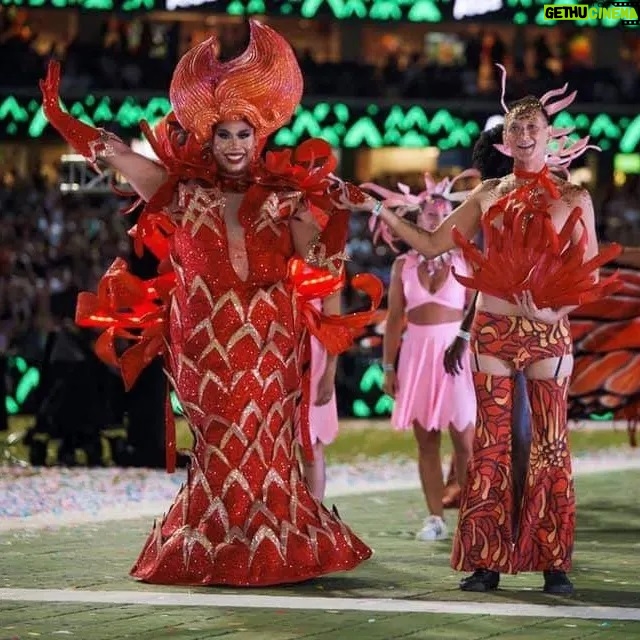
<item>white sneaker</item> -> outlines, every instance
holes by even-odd
[[[424,519],[423,527],[416,535],[416,540],[427,541],[433,541],[448,539],[448,532],[447,525],[441,517],[432,515]]]

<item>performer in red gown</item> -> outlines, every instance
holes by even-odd
[[[188,51],[176,66],[169,91],[173,112],[153,131],[141,124],[161,163],[138,156],[114,136],[80,123],[59,108],[59,67],[53,63],[42,86],[46,116],[71,145],[91,161],[101,160],[123,174],[147,205],[135,230],[135,241],[152,249],[161,260],[158,279],[143,282],[129,274],[123,261],[116,260],[99,285],[98,294],[80,294],[77,313],[79,324],[108,328],[99,339],[98,350],[105,360],[118,364],[128,386],[146,363],[160,353],[165,356],[168,376],[182,406],[194,438],[187,481],[162,521],[156,523],[130,574],[139,580],[163,584],[260,586],[295,582],[356,567],[373,552],[333,513],[312,496],[303,479],[297,455],[299,441],[308,454],[309,328],[334,353],[349,347],[353,330],[338,317],[323,317],[308,300],[323,294],[314,286],[316,270],[340,272],[348,212],[331,209],[327,193],[332,185],[327,176],[336,164],[327,145],[318,140],[260,159],[260,151],[266,137],[289,120],[302,95],[302,77],[292,50],[285,40],[270,28],[252,20],[249,46],[241,56],[222,64],[218,59],[218,43],[212,38]],[[167,445],[170,471],[174,464],[175,439],[169,427]],[[122,354],[115,354],[115,339],[127,338],[134,344]],[[311,266],[292,265],[294,254],[304,257]],[[368,292],[379,298],[377,283],[368,281]],[[327,212],[322,218],[311,213],[312,209]]]
[[[545,593],[570,594],[574,588],[566,573],[571,567],[575,522],[575,501],[567,434],[567,393],[573,362],[568,314],[576,307],[615,290],[620,285],[616,278],[598,279],[598,268],[619,254],[619,246],[610,246],[599,254],[592,202],[588,192],[552,174],[549,167],[561,168],[589,145],[586,139],[571,144],[566,132],[551,127],[551,117],[572,102],[576,94],[553,100],[564,93],[567,87],[539,98],[527,97],[506,108],[504,143],[501,148],[514,158],[514,172],[501,179],[484,181],[435,231],[426,231],[401,218],[374,199],[352,205],[354,209],[367,209],[391,227],[393,232],[429,259],[453,249],[457,244],[474,267],[474,276],[457,278],[469,288],[480,291],[471,334],[472,368],[478,408],[473,454],[461,498],[461,506],[451,561],[454,570],[474,572],[459,584],[464,591],[496,590],[502,572],[543,571]],[[518,369],[525,373],[531,411],[532,445],[519,526],[514,534],[511,431],[514,372]],[[486,253],[481,253],[470,241],[482,227]],[[549,144],[554,140],[558,145],[551,151]]]

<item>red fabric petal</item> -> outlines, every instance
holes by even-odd
[[[593,273],[621,253],[620,245],[611,245],[584,263],[588,237],[581,218],[582,211],[578,206],[572,211],[560,232],[556,232],[549,214],[538,193],[540,186],[553,198],[560,197],[556,184],[544,173],[496,202],[483,217],[482,225],[487,250],[482,254],[475,245],[467,240],[454,228],[452,232],[454,241],[461,249],[466,259],[472,264],[474,272],[471,277],[454,276],[465,286],[513,302],[514,295],[530,290],[535,303],[539,308],[581,305],[617,290],[623,285],[615,274],[594,284]],[[577,224],[584,227],[576,244],[570,242]],[[502,216],[502,227],[491,224],[498,216]]]

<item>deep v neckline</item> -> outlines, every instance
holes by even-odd
[[[225,240],[227,256],[231,267],[237,279],[243,283],[247,283],[250,273],[250,268],[248,251],[247,246],[247,234],[245,225],[243,223],[243,215],[247,200],[246,193],[234,194],[222,193],[223,203],[219,210],[221,219],[225,233]],[[236,195],[240,196],[236,212],[235,213],[237,220],[238,226],[229,226],[227,218],[226,211],[230,197]]]
[[[450,266],[448,263],[442,262],[442,266],[432,275],[425,273],[426,264],[426,260],[420,260],[416,268],[416,277],[421,287],[431,295],[435,296],[445,287],[449,276]],[[431,286],[435,279],[436,283],[440,277],[441,279],[439,284],[435,289]],[[429,281],[426,285],[424,279],[425,275],[429,277]]]

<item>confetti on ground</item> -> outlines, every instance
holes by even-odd
[[[14,528],[21,521],[35,517],[46,518],[46,524],[54,526],[58,523],[68,522],[70,514],[84,514],[92,516],[108,513],[110,519],[117,519],[117,515],[137,513],[136,507],[161,505],[158,510],[163,511],[171,504],[181,486],[186,480],[186,473],[183,469],[169,475],[164,470],[109,468],[26,468],[5,466],[0,468],[0,528]],[[381,457],[352,464],[331,465],[327,469],[327,503],[333,497],[379,491],[419,487],[415,461]],[[621,470],[625,468],[640,468],[640,451],[631,448],[580,456],[573,461],[577,473]]]

